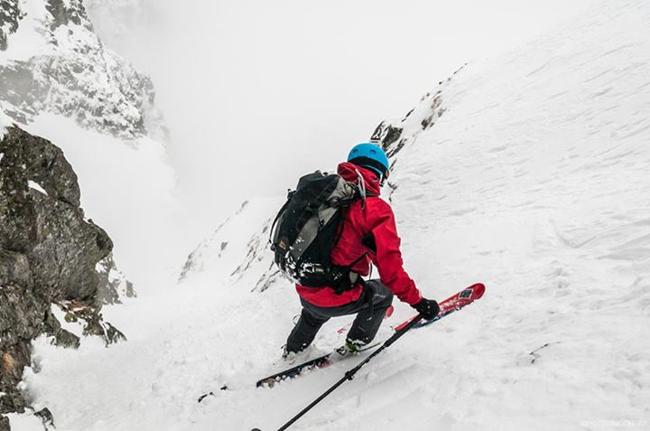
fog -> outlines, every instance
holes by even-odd
[[[417,102],[421,96],[465,62],[507,51],[584,9],[590,0],[564,1],[557,0],[533,1],[510,0],[478,1],[395,1],[375,0],[312,2],[301,0],[279,1],[202,1],[144,0],[120,7],[96,0],[88,2],[96,29],[105,42],[153,78],[160,107],[170,130],[169,155],[178,175],[179,197],[183,200],[196,236],[213,228],[223,216],[253,195],[279,195],[294,184],[298,175],[314,169],[332,169],[352,145],[369,137],[375,126],[384,118],[399,118]]]

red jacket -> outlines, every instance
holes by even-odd
[[[400,247],[400,240],[396,228],[395,218],[390,205],[379,197],[380,189],[379,179],[373,171],[346,162],[339,165],[338,174],[348,181],[358,183],[357,171],[363,178],[368,195],[365,201],[359,199],[346,209],[340,239],[332,251],[331,258],[334,265],[347,266],[358,260],[351,270],[365,277],[369,274],[371,262],[377,267],[381,281],[393,291],[399,299],[409,304],[416,304],[422,297],[414,282],[404,270]],[[358,300],[364,288],[358,283],[356,287],[339,295],[330,287],[315,288],[296,285],[297,292],[306,301],[319,307],[332,307],[339,306]],[[376,251],[363,244],[363,239],[372,233]]]

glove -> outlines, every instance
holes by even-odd
[[[434,300],[430,300],[425,298],[423,298],[417,303],[411,306],[418,311],[421,316],[426,320],[431,320],[437,316],[440,310],[438,303]]]

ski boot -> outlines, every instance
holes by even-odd
[[[351,355],[355,355],[360,353],[368,348],[368,343],[358,340],[352,340],[346,338],[345,344],[336,350],[338,353],[343,356]]]

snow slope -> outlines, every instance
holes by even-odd
[[[202,277],[208,280],[218,279],[231,285],[236,285],[241,282],[250,283],[250,274],[260,275],[258,280],[249,290],[265,291],[272,284],[280,279],[279,273],[273,264],[272,254],[268,252],[269,231],[275,215],[284,202],[282,198],[257,198],[250,201],[245,201],[237,211],[216,228],[212,235],[198,245],[187,258],[180,275],[180,281],[186,282],[197,277]]]
[[[650,177],[647,172],[650,165],[650,4],[642,0],[619,0],[604,2],[570,24],[499,59],[469,65],[423,100],[414,113],[445,107],[431,127],[406,118],[401,136],[409,139],[397,155],[391,198],[397,215],[408,269],[426,295],[441,299],[475,281],[484,281],[488,290],[481,301],[427,329],[407,335],[291,428],[297,430],[613,430],[647,430],[650,424]],[[36,348],[40,372],[27,374],[25,385],[38,404],[50,407],[60,430],[219,430],[276,429],[342,375],[352,361],[270,389],[253,389],[254,380],[272,371],[299,304],[289,284],[281,281],[260,293],[251,291],[261,275],[257,266],[232,283],[229,263],[220,270],[197,272],[177,286],[162,287],[156,296],[108,310],[110,320],[129,334],[129,341],[109,350],[88,341],[74,354],[40,342]],[[315,349],[327,350],[341,341],[334,330],[350,319],[328,322],[316,341]],[[261,233],[259,226],[273,214],[264,213],[235,228],[244,242]],[[222,243],[217,234],[199,254],[211,260]],[[413,312],[399,303],[390,324]],[[208,390],[216,393],[198,405],[196,398]],[[236,245],[244,261],[247,246]],[[230,391],[217,390],[228,383]]]

